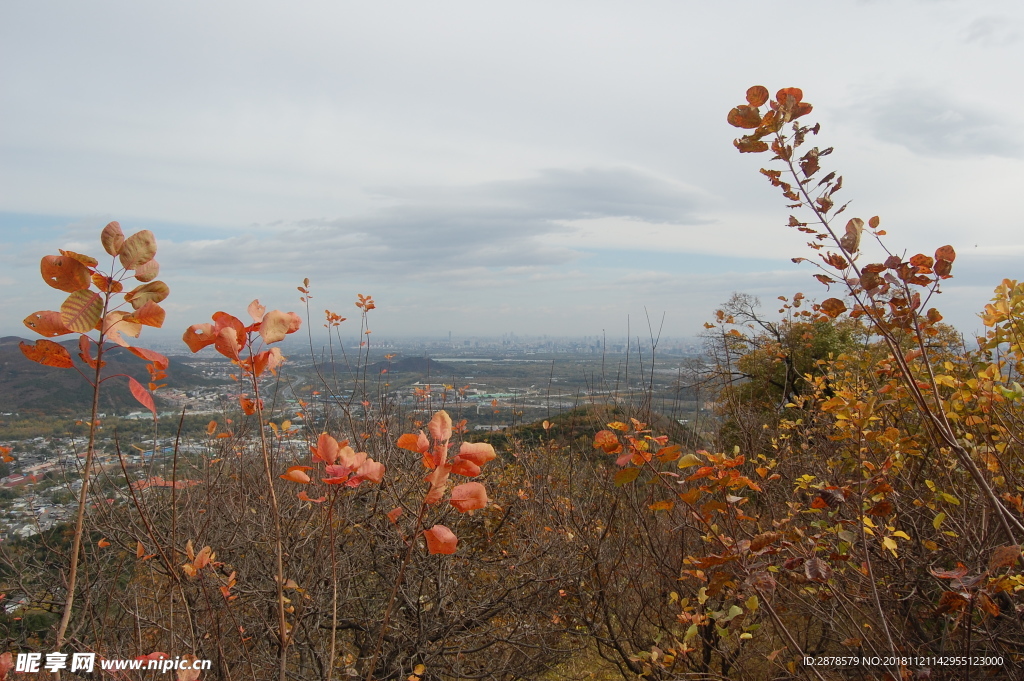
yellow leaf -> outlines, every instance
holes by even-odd
[[[897,543],[890,537],[883,537],[882,542],[883,546],[891,552],[894,556],[898,556],[896,551],[897,547]]]
[[[677,465],[678,468],[682,469],[702,464],[701,460],[697,455],[690,453],[683,456],[678,460]]]

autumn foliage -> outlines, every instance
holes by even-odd
[[[952,678],[939,659],[971,657],[977,678],[1024,678],[1024,581],[1021,546],[1024,529],[1024,387],[1024,284],[1004,279],[981,315],[987,333],[970,345],[942,321],[936,297],[954,272],[955,249],[945,244],[910,256],[888,246],[880,218],[842,217],[842,176],[821,166],[833,150],[811,145],[821,132],[800,89],[752,87],[725,118],[743,134],[733,143],[741,154],[769,154],[762,174],[792,212],[785,224],[808,236],[806,255],[795,258],[825,289],[820,303],[810,294],[781,295],[777,313],[738,293],[706,323],[707,360],[690,377],[715,416],[684,444],[675,423],[639,404],[593,403],[546,422],[528,447],[511,431],[504,449],[468,438],[458,402],[433,404],[426,389],[419,409],[405,413],[366,378],[372,296],[356,298],[362,342],[347,391],[312,356],[321,391],[337,409],[302,401],[302,421],[283,418],[274,399],[288,365],[278,343],[309,326],[310,283],[299,287],[307,317],[250,304],[246,321],[224,311],[186,329],[182,340],[193,354],[208,348],[231,361],[238,379],[237,410],[210,423],[199,455],[174,454],[171,473],[143,479],[122,467],[126,503],[104,503],[84,484],[70,548],[21,555],[21,584],[65,617],[54,632],[22,637],[11,646],[99,651],[108,656],[192,655],[216,661],[207,678],[561,679],[582,665],[588,678],[701,679],[836,678],[836,669],[804,664],[805,657],[879,659],[848,671],[852,679]],[[69,294],[58,311],[33,312],[24,323],[47,338],[79,333],[79,356],[96,373],[85,377],[100,390],[104,353],[117,345],[151,363],[150,386],[129,379],[133,394],[151,411],[168,360],[130,343],[144,326],[160,326],[167,286],[158,281],[152,233],[124,236],[115,222],[100,235],[111,266],[69,251],[42,259],[41,272],[48,285]],[[75,367],[66,347],[45,339],[22,348],[30,359],[55,367]],[[79,556],[89,559],[88,587],[75,582]],[[335,332],[347,319],[326,310],[324,327]]]

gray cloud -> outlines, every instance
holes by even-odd
[[[524,179],[491,182],[459,187],[379,187],[373,191],[390,204],[367,216],[332,219],[309,219],[286,225],[278,223],[254,228],[250,233],[225,239],[181,244],[173,256],[193,266],[236,260],[270,269],[301,268],[305,271],[334,268],[338,262],[353,263],[376,273],[402,272],[403,276],[437,277],[438,268],[467,267],[506,268],[561,265],[579,257],[572,249],[542,243],[541,236],[568,231],[561,221],[613,217],[661,223],[705,224],[698,212],[704,201],[699,193],[689,187],[633,169],[617,168],[574,170],[552,169]]]
[[[990,47],[996,47],[1010,45],[1020,41],[1021,33],[1013,20],[1004,16],[989,15],[976,18],[968,26],[965,32],[964,41],[968,43],[975,43]]]
[[[952,99],[936,91],[921,89],[897,89],[877,95],[868,105],[867,118],[876,136],[882,140],[902,146],[919,155],[949,158],[962,158],[984,156],[1019,158],[1024,154],[1024,145],[1018,132],[1010,122],[997,115],[990,114],[985,102]]]

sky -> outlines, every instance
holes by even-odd
[[[770,317],[775,297],[802,292],[819,300],[831,296],[794,257],[810,256],[802,235],[788,228],[785,201],[757,172],[769,156],[738,154],[730,142],[741,132],[724,121],[749,86],[801,87],[823,129],[816,144],[836,148],[823,167],[843,174],[848,216],[881,216],[890,250],[911,254],[951,243],[959,255],[937,306],[966,334],[982,329],[977,316],[1002,278],[1020,278],[1024,235],[1019,199],[1024,180],[1024,87],[1024,5],[1017,0],[893,0],[699,3],[682,0],[481,3],[461,0],[362,2],[308,0],[300,3],[212,0],[166,3],[6,0],[0,11],[0,335],[32,335],[19,321],[35,310],[57,309],[65,295],[39,280],[38,259],[60,248],[100,255],[99,231],[117,219],[126,233],[149,228],[158,237],[161,278],[171,289],[166,327],[150,337],[170,339],[221,309],[241,316],[253,298],[270,308],[302,310],[296,286],[310,278],[312,323],[319,327],[324,308],[354,319],[356,293],[375,297],[370,329],[385,336],[620,335],[652,321],[669,337],[694,336],[734,290],[760,296]]]

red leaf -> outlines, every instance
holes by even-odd
[[[480,466],[469,460],[464,460],[457,456],[452,462],[451,468],[451,472],[458,475],[462,475],[468,477],[475,477],[479,475],[481,471]]]
[[[131,347],[127,350],[136,356],[153,363],[162,371],[167,369],[169,365],[169,361],[167,357],[157,352],[143,348]]]
[[[50,286],[69,293],[89,288],[91,281],[91,272],[84,264],[72,257],[66,256],[51,256],[43,257],[40,264],[41,275],[45,282]]]
[[[98,368],[97,365],[97,360],[91,356],[90,339],[88,335],[82,334],[79,339],[79,357],[89,366],[94,369]],[[103,362],[101,366],[103,366],[107,363]]]
[[[334,438],[326,433],[321,433],[316,447],[313,451],[313,456],[314,460],[318,460],[328,465],[332,465],[336,463],[338,459],[340,448],[338,441]]]
[[[390,511],[386,514],[388,518],[393,524],[397,524],[398,519],[402,514],[404,510],[400,507],[396,507]]]
[[[825,561],[818,557],[813,557],[804,564],[804,571],[807,578],[813,581],[824,582],[828,580],[832,574],[832,570]]]
[[[968,568],[961,563],[958,563],[956,568],[952,570],[936,570],[929,568],[929,571],[934,577],[942,579],[958,579],[967,574]]]
[[[68,334],[72,332],[65,327],[61,319],[60,313],[56,311],[37,311],[26,317],[23,321],[24,325],[43,336],[48,337],[54,337]]]
[[[429,553],[449,555],[455,553],[457,547],[458,539],[450,529],[442,525],[435,525],[428,530],[424,531],[424,536],[426,540]]]
[[[320,503],[324,502],[327,498],[326,496],[321,496],[317,498],[310,498],[305,490],[298,492],[297,497],[301,500],[316,503]]]
[[[18,344],[22,352],[28,359],[40,364],[60,368],[73,368],[74,364],[69,352],[62,346],[52,341],[44,340],[38,340],[33,345],[23,341]]]
[[[156,415],[156,408],[151,393],[134,378],[129,377],[129,387],[132,394],[138,402],[149,410]]]
[[[954,262],[956,255],[954,248],[948,244],[937,249],[935,253],[935,260],[944,260],[950,262]]]
[[[349,486],[357,486],[362,480],[367,480],[374,483],[380,483],[385,473],[385,465],[370,458],[367,458],[358,468],[354,477],[348,482]]]
[[[464,513],[470,511],[486,507],[488,500],[485,487],[481,483],[475,482],[470,482],[456,486],[452,491],[449,503],[459,511]]]

